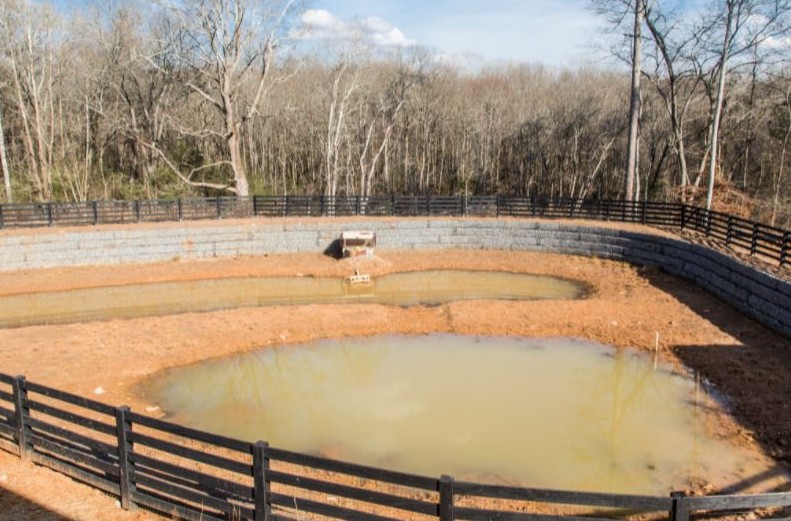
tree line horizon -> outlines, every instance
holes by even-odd
[[[292,0],[160,0],[77,8],[67,16],[42,0],[0,0],[0,165],[4,182],[2,202],[114,200],[238,195],[483,195],[676,201],[706,205],[779,226],[791,226],[791,186],[786,166],[791,126],[791,32],[788,25],[791,6],[786,0],[713,0],[693,14],[672,0],[590,0],[591,16],[600,16],[619,40],[607,51],[627,67],[583,67],[557,69],[537,64],[488,65],[472,72],[439,60],[430,51],[417,47],[383,50],[354,37],[296,46],[298,17],[305,7]]]

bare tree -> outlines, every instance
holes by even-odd
[[[791,83],[786,82],[782,83],[774,88],[780,96],[781,100],[777,105],[775,117],[769,126],[770,136],[780,141],[781,146],[779,162],[775,170],[773,195],[771,205],[772,210],[771,215],[770,224],[775,226],[777,218],[780,201],[780,196],[785,177],[785,169],[787,158],[787,153],[789,142],[791,138]]]
[[[188,184],[230,191],[241,197],[249,195],[249,181],[242,152],[243,128],[248,121],[258,115],[266,96],[275,57],[274,53],[280,42],[280,33],[288,17],[293,14],[294,0],[268,0],[262,3],[251,0],[161,0],[176,17],[180,28],[190,45],[179,56],[182,65],[188,69],[187,87],[220,117],[220,129],[209,129],[203,134],[219,136],[224,142],[229,156],[228,162],[234,178],[229,184],[195,182],[185,176],[181,176]]]
[[[402,65],[395,71],[394,76],[380,96],[373,110],[374,115],[368,126],[359,159],[360,178],[359,191],[360,195],[367,196],[371,195],[377,168],[390,143],[393,130],[397,123],[397,119],[402,109],[407,102],[409,94],[416,77]],[[379,126],[378,146],[375,145],[375,131]]]
[[[162,156],[169,160],[168,168],[192,182],[189,175],[182,172],[182,166],[170,159],[172,155],[164,150],[168,145],[166,138],[169,118],[178,113],[178,106],[186,102],[183,84],[184,79],[173,51],[181,47],[180,42],[174,42],[177,30],[167,18],[146,25],[140,14],[128,6],[121,6],[110,14],[109,31],[98,38],[107,68],[107,80],[115,94],[116,101],[115,130],[124,146],[125,153],[120,155],[130,166],[132,179],[142,184],[142,190],[146,197],[157,196],[152,190],[151,177],[162,161]]]
[[[629,116],[629,132],[627,150],[627,159],[625,189],[625,197],[628,202],[634,200],[635,194],[635,179],[637,175],[639,154],[639,134],[641,107],[642,48],[642,27],[645,13],[643,0],[634,0],[634,25],[632,37],[632,75]]]
[[[333,72],[333,80],[327,119],[327,128],[325,144],[324,171],[325,169],[324,195],[333,197],[337,194],[340,177],[340,164],[343,140],[348,136],[344,129],[351,105],[351,100],[360,86],[360,71],[355,65],[351,65],[348,60],[342,60],[335,68]]]
[[[54,42],[57,19],[51,7],[33,5],[27,0],[0,0],[0,44],[8,62],[17,112],[22,122],[22,134],[30,169],[38,196],[42,200],[52,199],[52,171],[55,124],[55,105],[53,85],[55,81],[55,53]]]
[[[697,53],[698,38],[696,32],[685,20],[686,15],[680,11],[663,9],[657,2],[645,3],[646,14],[645,20],[651,36],[653,47],[650,57],[655,71],[648,75],[663,101],[670,119],[674,146],[680,174],[680,184],[682,188],[682,198],[685,197],[685,188],[691,183],[688,170],[685,123],[689,111],[700,82],[700,78],[692,60]]]
[[[710,129],[710,154],[706,208],[712,209],[716,173],[718,168],[719,136],[726,84],[730,61],[770,39],[786,35],[789,29],[787,17],[791,9],[791,2],[784,0],[720,0],[715,7],[715,11],[710,21],[704,21],[705,30],[701,36],[715,41],[718,32],[721,36],[721,44],[716,52],[717,56],[716,70],[718,79],[713,119]]]
[[[605,18],[609,26],[609,31],[614,32],[621,30],[628,31],[623,45],[612,48],[611,53],[617,58],[627,62],[631,69],[631,83],[628,119],[628,132],[625,167],[624,188],[625,200],[632,201],[635,197],[635,185],[639,167],[639,144],[641,107],[642,99],[641,80],[643,72],[642,67],[643,27],[646,11],[645,0],[591,0],[592,7],[596,13]],[[628,40],[629,50],[628,57],[623,56],[623,48]]]
[[[8,163],[4,132],[3,127],[3,120],[2,103],[0,103],[0,165],[4,179],[4,183],[6,198],[6,202],[11,203],[13,202],[13,196],[11,184],[11,172]]]

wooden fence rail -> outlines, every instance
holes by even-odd
[[[669,497],[627,495],[518,488],[457,481],[448,476],[434,478],[352,464],[270,447],[265,442],[249,443],[196,430],[137,414],[124,407],[112,406],[0,373],[0,449],[64,474],[119,498],[123,509],[142,507],[182,520],[240,520],[266,521],[322,518],[358,521],[395,521],[402,518],[439,520],[602,521],[648,513],[655,519],[664,518],[674,521],[718,517],[721,513],[740,514],[760,511],[764,519],[788,518],[791,501],[791,493],[695,497],[673,494]]]
[[[791,263],[791,232],[733,216],[683,204],[648,201],[554,199],[505,196],[398,196],[258,196],[243,198],[222,197],[167,200],[103,201],[69,203],[44,203],[0,204],[0,229],[11,228],[91,225],[260,217],[343,217],[358,216],[381,217],[500,217],[562,219],[579,219],[635,223],[696,231],[723,243],[743,248],[752,255],[761,255],[784,266]]]

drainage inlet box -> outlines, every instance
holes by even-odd
[[[367,256],[373,256],[376,243],[376,234],[371,231],[344,231],[341,235],[342,254],[344,258],[364,255]]]

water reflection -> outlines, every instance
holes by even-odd
[[[222,279],[83,289],[70,291],[0,297],[0,327],[10,327],[92,321],[260,306],[367,302],[394,305],[435,304],[458,300],[491,299],[526,300],[553,299],[574,299],[584,297],[588,289],[585,284],[558,278],[525,274],[484,271],[439,270],[393,274],[375,278],[371,284],[352,285],[339,278],[283,277]]]
[[[252,441],[261,439],[279,447],[351,461],[430,475],[449,473],[459,478],[542,487],[634,493],[666,493],[699,478],[734,481],[761,470],[744,452],[705,436],[696,417],[696,384],[635,352],[569,339],[545,340],[434,335],[423,337],[387,337],[321,342],[301,347],[285,347],[201,363],[159,374],[144,386],[145,399],[164,408],[174,421],[209,431]]]

